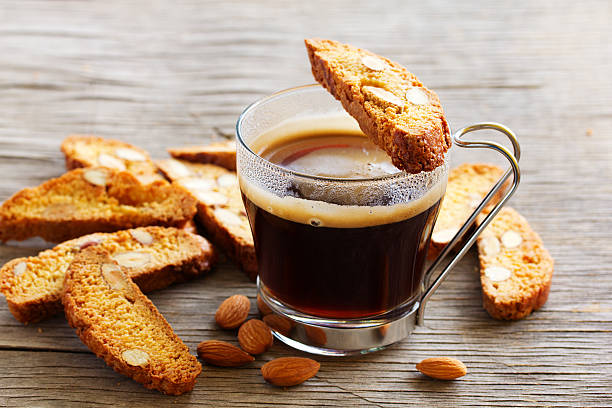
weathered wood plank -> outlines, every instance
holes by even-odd
[[[516,130],[523,148],[523,183],[511,203],[529,219],[557,261],[550,299],[543,309],[521,322],[493,322],[482,308],[474,252],[461,262],[428,305],[425,326],[417,328],[411,338],[384,351],[365,356],[340,359],[324,358],[318,377],[289,391],[272,388],[262,381],[258,369],[268,358],[295,353],[280,344],[249,367],[236,370],[207,367],[192,393],[176,398],[149,391],[108,369],[82,345],[62,316],[26,327],[13,320],[4,302],[0,306],[0,406],[124,406],[191,405],[236,406],[335,405],[358,406],[612,406],[612,300],[609,294],[612,283],[612,184],[612,98],[610,38],[612,6],[605,1],[504,3],[457,2],[327,2],[231,1],[123,2],[5,1],[0,6],[0,201],[26,186],[35,185],[64,171],[58,144],[69,133],[93,133],[126,140],[148,149],[156,157],[165,157],[168,146],[195,143],[233,133],[234,122],[243,108],[257,98],[283,88],[313,82],[301,41],[306,36],[331,37],[372,49],[406,64],[429,86],[437,90],[454,129],[477,120],[496,120]],[[222,298],[237,292],[254,299],[255,287],[227,261],[206,277],[151,294],[151,298],[193,351],[200,340],[215,338],[233,341],[235,333],[219,331],[213,323],[214,310]],[[413,370],[416,362],[433,355],[451,355],[464,360],[470,372],[463,380],[449,383],[427,380]],[[35,253],[48,244],[37,241],[0,245],[0,262]],[[495,160],[494,156],[456,151],[452,161]]]

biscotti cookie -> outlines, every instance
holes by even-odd
[[[432,91],[424,87],[417,77],[395,62],[362,49],[334,41],[308,38],[305,42],[314,77],[322,85],[337,99],[341,102],[345,110],[356,119],[364,133],[390,156],[394,165],[398,168],[410,173],[433,170],[444,163],[446,151],[451,147],[450,131],[437,95]]]
[[[465,163],[450,171],[446,190],[432,234],[428,255],[429,259],[437,256],[450,241],[469,217],[474,210],[503,174],[503,170],[497,166],[486,164],[475,164]],[[489,208],[496,203],[504,192],[503,188],[490,203]]]
[[[128,277],[128,271],[120,265],[101,246],[93,246],[85,249],[78,254],[69,266],[64,283],[62,301],[67,319],[85,345],[116,371],[141,383],[147,388],[158,390],[169,395],[178,395],[193,389],[197,376],[202,372],[202,367],[195,356],[191,355],[188,348],[173,331],[171,327],[151,302]]]
[[[162,179],[148,153],[144,150],[125,142],[88,135],[71,135],[64,140],[61,146],[61,150],[65,155],[66,167],[68,171],[76,168],[93,167],[105,167],[121,171],[128,171],[135,175],[142,183],[149,183],[153,181]]]
[[[228,255],[238,263],[251,280],[255,280],[257,273],[257,265],[253,239],[240,191],[236,174],[216,165],[208,164],[199,164],[173,159],[157,161],[159,168],[166,176],[192,193],[198,200],[198,220],[214,244],[224,249]]]
[[[512,208],[504,207],[477,239],[480,265],[480,272],[484,307],[491,316],[498,319],[513,320],[528,316],[531,312],[540,308],[547,300],[552,279],[554,262],[537,233],[533,231],[526,220]]]
[[[37,187],[23,189],[4,202],[0,208],[0,241],[15,240],[22,240],[35,236],[39,236],[49,241],[60,242],[94,232],[108,232],[148,225],[181,226],[196,214],[196,200],[183,188],[168,184],[164,179],[144,186],[132,174],[100,167],[73,170],[55,179],[50,180]]]
[[[66,271],[71,261],[82,249],[95,245],[100,246],[121,265],[142,291],[147,292],[163,288],[173,283],[191,279],[209,270],[216,259],[215,251],[205,238],[175,228],[153,227],[145,227],[111,233],[96,233],[65,242],[34,257],[20,258],[10,261],[0,269],[0,290],[5,296],[10,310],[16,319],[24,323],[39,321],[54,314],[61,309],[61,290]]]
[[[193,146],[178,148],[169,148],[168,151],[172,157],[193,162],[207,164],[214,164],[225,168],[232,171],[236,171],[236,145],[234,139],[222,142],[215,142],[207,145],[199,146]]]

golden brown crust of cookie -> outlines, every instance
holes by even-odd
[[[435,258],[450,241],[455,234],[469,217],[476,207],[499,179],[500,179],[504,172],[500,167],[491,164],[475,163],[464,163],[450,171],[446,190],[433,231],[427,258]],[[492,207],[501,197],[506,190],[501,189],[492,200],[488,208]]]
[[[192,146],[177,148],[169,148],[168,151],[172,157],[192,162],[207,164],[214,164],[225,168],[231,171],[236,171],[236,145],[234,139],[222,142],[215,142],[207,145],[197,146]]]
[[[225,223],[224,220],[215,213],[215,209],[204,205],[198,204],[198,219],[210,237],[211,241],[216,243],[219,247],[224,248],[227,254],[236,262],[247,275],[251,281],[255,281],[258,273],[257,263],[252,236],[242,232],[237,234],[235,230]],[[249,225],[242,222],[241,229]]]
[[[14,317],[20,322],[25,324],[37,322],[54,315],[63,310],[59,296],[53,296],[49,294],[45,294],[40,297],[32,299],[18,299],[7,296],[6,298],[9,310]],[[12,261],[4,265],[3,269],[11,270],[14,265]],[[5,272],[0,272],[0,277],[3,287],[6,280]],[[6,291],[2,290],[3,294]]]
[[[121,172],[101,167],[99,168],[75,169],[58,178],[49,180],[37,187],[23,189],[4,202],[0,208],[0,241],[15,240],[22,240],[35,236],[39,236],[51,242],[60,242],[94,232],[110,232],[128,228],[151,225],[158,225],[179,227],[193,217],[196,211],[194,198],[181,187],[171,185],[162,180],[143,186],[130,172]]]
[[[450,131],[437,95],[432,91],[424,87],[417,77],[395,62],[362,49],[334,41],[308,38],[305,42],[315,79],[340,101],[347,112],[356,119],[364,133],[390,156],[394,165],[410,173],[433,170],[444,163],[446,151],[451,147]]]
[[[153,227],[145,227],[111,233],[96,233],[65,242],[34,257],[20,258],[10,261],[0,269],[0,290],[6,297],[9,309],[16,319],[26,324],[42,320],[58,312],[62,308],[60,298],[64,276],[70,263],[79,252],[86,247],[96,245],[106,250],[111,256],[134,253],[144,261],[138,266],[138,257],[130,259],[132,267],[126,269],[130,276],[143,292],[148,292],[166,287],[173,283],[186,281],[201,275],[210,269],[216,260],[216,252],[205,238],[175,228]]]
[[[252,235],[242,200],[236,174],[216,165],[194,163],[175,159],[160,160],[156,163],[164,174],[175,183],[190,191],[198,200],[198,212],[197,219],[213,243],[224,250],[242,269],[251,280],[255,280],[257,273],[257,264]]]
[[[101,166],[110,168],[121,171],[128,171],[135,175],[141,182],[147,184],[154,181],[163,179],[159,174],[155,165],[146,151],[128,143],[117,140],[103,138],[91,135],[70,135],[62,142],[61,149],[65,156],[66,166],[67,170],[90,167],[97,167]]]
[[[94,246],[80,251],[70,265],[66,274],[62,299],[67,320],[84,344],[114,370],[143,384],[146,388],[155,389],[170,395],[178,395],[193,389],[197,376],[202,372],[202,367],[195,357],[189,353],[189,349],[173,331],[168,323],[151,302],[127,276],[126,271],[114,261],[102,247]]]
[[[554,261],[544,246],[542,241],[538,234],[532,230],[525,218],[511,208],[505,206],[478,238],[478,246],[483,294],[483,306],[493,318],[507,320],[514,320],[523,318],[541,307],[547,300],[551,284],[554,266]]]

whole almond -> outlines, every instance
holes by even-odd
[[[460,361],[456,359],[447,357],[436,357],[432,358],[427,358],[416,365],[417,370],[426,375],[433,378],[443,380],[452,380],[466,375],[467,371],[466,366]]]
[[[238,347],[224,341],[212,340],[200,342],[197,348],[198,356],[205,362],[216,366],[227,367],[236,367],[244,365],[250,362],[254,361],[254,357],[245,352]]]
[[[272,329],[285,336],[289,336],[290,333],[293,327],[292,321],[285,317],[280,315],[273,314],[269,314],[263,317],[263,321]]]
[[[314,360],[308,358],[296,357],[283,357],[271,361],[265,364],[260,368],[264,379],[269,383],[276,386],[286,387],[300,384],[315,375],[319,370],[320,364]]]
[[[250,301],[245,295],[233,295],[222,302],[215,314],[215,320],[219,326],[225,329],[232,329],[238,327],[247,319],[250,307]]]
[[[251,319],[241,326],[238,332],[238,340],[242,349],[251,354],[256,355],[261,354],[268,350],[273,343],[273,336],[271,330],[263,321],[256,319]]]

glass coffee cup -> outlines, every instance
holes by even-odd
[[[258,265],[258,295],[276,317],[268,320],[276,337],[290,346],[312,353],[331,355],[349,355],[379,350],[406,337],[423,314],[425,304],[449,271],[467,251],[478,235],[514,192],[520,180],[518,164],[519,146],[512,132],[501,125],[489,123],[479,124],[459,130],[452,137],[457,146],[495,149],[509,160],[511,167],[498,182],[446,248],[426,271],[426,257],[430,239],[448,177],[448,154],[444,164],[431,171],[411,174],[388,168],[388,164],[366,163],[370,167],[361,173],[338,176],[335,169],[362,163],[342,157],[319,155],[298,170],[282,164],[320,149],[318,145],[307,145],[286,154],[285,161],[275,160],[268,153],[270,146],[284,146],[285,139],[291,142],[297,134],[332,135],[329,142],[322,143],[331,152],[335,146],[352,146],[361,139],[358,125],[334,98],[318,85],[290,89],[267,97],[249,106],[240,117],[237,124],[237,170],[242,194],[254,239]],[[497,143],[485,141],[467,141],[463,137],[466,133],[484,128],[494,129],[504,133],[512,140],[514,155]],[[503,197],[471,234],[466,234],[478,215],[513,173],[513,183]],[[448,264],[441,268],[443,261],[461,239],[461,248]]]

